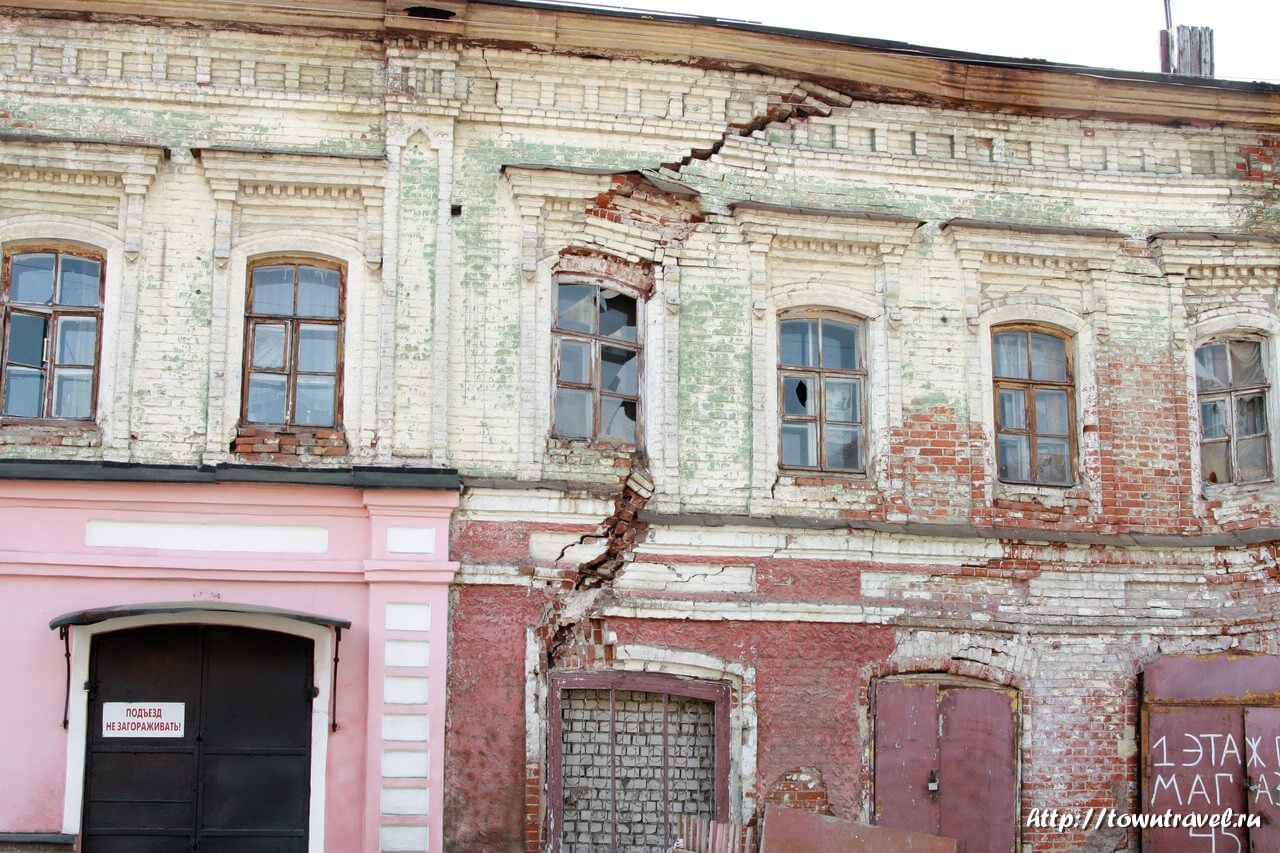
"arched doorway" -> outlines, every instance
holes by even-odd
[[[305,853],[308,847],[314,651],[312,640],[288,634],[225,625],[168,624],[96,634],[90,650],[88,726],[82,838],[83,853],[174,853],[199,849],[203,853]]]

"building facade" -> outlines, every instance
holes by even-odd
[[[679,815],[750,823],[771,803],[959,838],[968,850],[1265,849],[1280,767],[1280,669],[1275,629],[1280,249],[1280,92],[1274,87],[1078,69],[725,24],[498,3],[202,4],[201,9],[55,0],[0,17],[0,242],[4,252],[1,446],[4,671],[17,673],[0,719],[22,737],[4,749],[0,841],[22,849],[393,851],[666,850]],[[1117,821],[1046,823],[1045,809],[1083,816],[1091,808],[1119,813],[1237,811],[1269,819],[1259,827],[1135,831]]]

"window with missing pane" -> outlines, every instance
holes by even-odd
[[[4,252],[3,287],[0,291],[0,323],[4,327],[0,342],[0,398],[3,402],[0,411],[6,419],[40,419],[92,420],[96,413],[105,264],[103,256],[82,250],[55,246],[24,246]]]
[[[994,328],[992,337],[996,435],[996,451],[998,478],[1001,482],[1060,486],[1072,485],[1074,476],[1075,397],[1071,345],[1067,336],[1054,330],[1015,326]]]
[[[638,444],[639,390],[641,347],[638,340],[638,303],[635,298],[605,285],[572,281],[559,284],[554,325],[555,386],[553,411],[553,434],[560,438],[596,440],[632,446]]]
[[[858,319],[841,315],[787,314],[780,319],[779,336],[780,459],[782,468],[857,474],[865,473],[865,414],[866,372],[864,350],[865,325]]]
[[[312,261],[271,260],[250,267],[246,317],[244,383],[242,417],[246,423],[276,425],[331,427],[340,425],[343,321],[343,276],[341,268]]]
[[[1207,343],[1196,348],[1195,362],[1201,437],[1200,447],[1202,479],[1207,483],[1242,483],[1263,481],[1271,478],[1271,454],[1267,407],[1269,380],[1264,362],[1265,349],[1262,340],[1242,338]]]

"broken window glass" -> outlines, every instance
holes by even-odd
[[[634,297],[609,287],[576,282],[558,284],[556,317],[554,321],[555,349],[558,361],[552,429],[554,436],[571,439],[606,439],[609,444],[635,445],[638,439],[640,368],[640,349],[636,344],[639,325],[638,302]]]
[[[811,380],[802,376],[785,376],[784,381],[784,413],[790,415],[800,415],[811,416],[816,414],[816,401]]]
[[[637,370],[639,357],[637,351],[612,346],[603,345],[599,348],[601,352],[601,389],[635,396],[638,392],[638,377]]]
[[[262,368],[284,368],[286,359],[286,326],[275,324],[259,324],[254,327],[252,366]]]
[[[634,443],[636,438],[636,402],[605,395],[601,397],[601,433],[619,440],[625,443]]]
[[[562,285],[557,290],[558,302],[556,324],[560,329],[591,333],[595,333],[596,309],[596,287],[587,285]]]
[[[637,314],[636,307],[636,299],[610,290],[602,290],[600,312],[600,335],[615,337],[630,341],[635,341],[637,332],[636,323]]]
[[[780,464],[788,467],[859,473],[865,471],[864,455],[863,400],[865,373],[861,352],[863,325],[855,320],[828,316],[782,316],[779,322],[779,364],[781,376],[779,411],[781,421]]]

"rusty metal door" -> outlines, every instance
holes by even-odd
[[[1248,785],[1247,806],[1249,813],[1260,818],[1261,826],[1249,829],[1250,853],[1280,850],[1280,708],[1251,708],[1244,709],[1245,774]]]
[[[1218,653],[1164,655],[1147,666],[1142,675],[1142,811],[1159,818],[1165,814],[1211,816],[1232,812],[1232,824],[1219,827],[1149,827],[1142,832],[1143,853],[1273,853],[1280,849],[1280,697],[1280,656],[1231,651]],[[1235,825],[1245,818],[1261,820],[1258,827]]]
[[[1245,811],[1243,717],[1239,707],[1194,706],[1190,707],[1152,707],[1146,711],[1147,745],[1144,767],[1144,812],[1155,813],[1215,815],[1229,808],[1238,815]],[[1144,850],[1173,853],[1242,853],[1246,850],[1244,829],[1199,827],[1151,827],[1143,834]]]
[[[1011,689],[997,689],[972,680],[947,677],[912,677],[903,679],[884,679],[876,683],[874,701],[874,822],[880,825],[956,839],[958,853],[1007,853],[1015,849],[1018,836],[1017,813],[1017,692]]]

